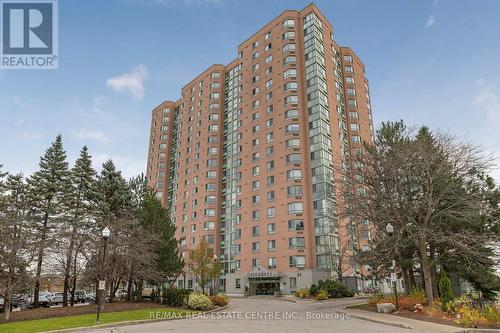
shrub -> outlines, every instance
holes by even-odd
[[[401,296],[399,299],[399,308],[403,310],[405,310],[414,311],[417,304],[422,304],[422,301],[421,303],[420,298],[409,295],[407,296]]]
[[[200,293],[191,293],[188,298],[188,307],[195,310],[208,310],[212,307],[212,303],[210,299],[204,294]]]
[[[217,295],[209,296],[210,300],[214,306],[223,307],[221,306],[226,306],[229,302],[229,297],[223,294],[219,294]]]
[[[496,324],[500,324],[500,307],[496,307],[492,305],[489,305],[485,307],[484,312],[483,311],[484,316],[489,323]]]
[[[320,280],[318,282],[318,289],[323,290],[324,290],[328,293],[329,297],[349,297],[353,296],[355,292],[352,290],[350,290],[341,283],[338,281],[328,279],[324,281]]]
[[[410,296],[418,302],[416,303],[423,304],[421,305],[427,304],[427,297],[426,293],[424,289],[417,287],[415,287],[411,289],[409,295]]]
[[[310,294],[314,296],[318,294],[319,290],[317,286],[318,285],[312,284],[309,289]]]
[[[295,292],[295,296],[301,298],[305,298],[309,296],[310,295],[309,290],[310,289],[304,288],[302,289],[300,289]]]
[[[384,295],[382,293],[378,292],[373,294],[369,297],[368,302],[371,305],[376,305],[380,300],[384,298]]]
[[[466,327],[476,327],[480,324],[486,324],[486,318],[482,315],[480,311],[476,309],[469,306],[463,306],[459,308],[456,314],[457,320],[456,318],[455,323],[462,325]]]
[[[444,311],[454,315],[458,313],[459,310],[463,307],[472,307],[472,301],[466,296],[464,295],[451,301],[447,303]],[[445,302],[442,302],[442,309],[443,307],[443,303]]]
[[[439,292],[442,304],[442,311],[446,311],[447,304],[453,300],[454,296],[451,285],[451,281],[446,274],[444,270],[440,272],[439,287]]]
[[[324,290],[320,290],[317,294],[315,298],[316,300],[321,301],[319,300],[324,300],[328,299],[328,295],[326,291]]]
[[[187,298],[191,292],[190,290],[179,288],[171,287],[173,288],[163,288],[162,291],[161,298],[162,304],[172,306],[177,306],[179,307],[185,305]]]

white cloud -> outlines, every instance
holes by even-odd
[[[76,133],[76,137],[79,139],[86,140],[91,140],[96,141],[102,143],[109,143],[110,141],[106,134],[104,132],[88,130],[86,129],[81,129]]]
[[[93,165],[99,172],[102,168],[102,164],[109,159],[113,160],[114,163],[117,169],[121,171],[123,176],[127,180],[136,176],[146,171],[146,159],[136,159],[131,157],[125,156],[118,154],[113,154],[97,153],[93,155]]]
[[[42,134],[39,132],[31,130],[27,130],[22,132],[21,135],[24,139],[31,140],[38,140],[42,138]]]
[[[487,119],[487,123],[491,126],[493,126],[497,129],[500,124],[500,90],[496,87],[487,83],[485,79],[481,78],[481,79],[475,81],[475,83],[478,88],[473,98],[472,103],[477,117]]]
[[[130,93],[133,98],[140,100],[144,97],[144,80],[147,76],[147,70],[145,66],[141,64],[137,64],[129,73],[127,73],[111,78],[107,79],[106,84],[111,89],[116,92],[126,92]]]
[[[26,108],[28,105],[26,101],[22,98],[19,96],[14,96],[12,99],[13,103],[17,106],[21,108]]]
[[[425,28],[429,28],[433,26],[434,26],[435,22],[435,19],[433,15],[430,15],[427,20],[425,26]]]

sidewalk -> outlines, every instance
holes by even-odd
[[[339,312],[348,314],[353,317],[382,324],[428,332],[454,333],[467,331],[466,329],[452,326],[423,321],[401,317],[393,315],[373,312],[355,309],[349,309],[342,307],[337,308],[338,313]]]

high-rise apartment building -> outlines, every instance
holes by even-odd
[[[301,11],[287,10],[238,46],[238,57],[227,65],[213,65],[182,88],[179,101],[165,101],[153,110],[147,172],[148,180],[171,215],[172,222],[176,225],[181,251],[190,251],[204,237],[222,262],[223,269],[218,286],[230,294],[249,294],[288,293],[334,275],[331,264],[347,244],[351,248],[362,249],[370,235],[367,228],[362,228],[339,212],[345,205],[341,195],[352,168],[358,167],[353,157],[362,147],[362,143],[373,141],[373,126],[368,85],[364,65],[350,48],[340,46],[333,40],[333,27],[315,5],[311,4]],[[342,274],[351,278],[363,272],[363,267],[348,267]],[[194,282],[188,275],[185,287],[193,287]]]

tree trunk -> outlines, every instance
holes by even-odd
[[[73,268],[72,285],[71,302],[71,306],[74,306],[75,302],[75,295],[77,283],[77,260],[79,251],[78,247],[75,251],[75,254],[73,260]]]
[[[64,277],[63,298],[63,307],[69,306],[68,305],[68,297],[67,297],[69,289],[70,279],[70,274],[73,251],[74,243],[74,229],[73,227],[69,248],[67,252],[66,263],[65,262],[64,273],[65,273]]]
[[[402,274],[404,287],[405,291],[405,294],[408,295],[411,289],[410,286],[409,278],[408,273],[408,269],[402,268],[401,270]]]
[[[34,307],[37,308],[39,307],[39,300],[40,284],[42,268],[43,261],[43,257],[45,245],[46,236],[48,224],[48,212],[45,212],[44,217],[43,228],[42,226],[40,241],[41,241],[40,246],[39,253],[38,251],[37,266],[35,283],[34,292]],[[49,199],[47,207],[51,205],[51,201]]]
[[[127,287],[127,299],[128,301],[132,301],[133,295],[133,276],[131,272],[130,271]]]
[[[420,254],[422,271],[423,275],[423,279],[425,283],[425,287],[426,293],[428,300],[428,304],[430,307],[433,303],[433,291],[431,274],[431,270],[428,256],[427,255],[427,243],[424,235],[420,233],[419,238],[419,250]]]
[[[4,299],[4,313],[5,321],[9,321],[10,319],[11,306],[12,292],[12,280],[11,278],[12,270],[9,270],[9,275],[7,279],[7,286]]]
[[[409,271],[409,276],[410,290],[417,287],[416,284],[414,272],[413,268],[412,267]]]

